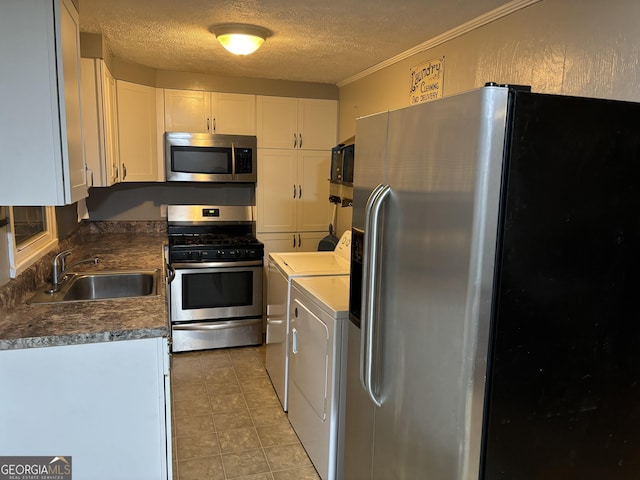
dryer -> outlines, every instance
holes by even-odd
[[[322,480],[334,480],[342,478],[343,461],[344,409],[346,386],[347,333],[349,313],[349,276],[303,277],[294,279],[292,285],[290,311],[290,365],[289,369],[288,418]]]
[[[291,281],[295,278],[317,276],[348,275],[350,270],[351,230],[344,233],[334,251],[308,252],[292,252],[270,253],[269,258],[267,296],[266,355],[266,368],[280,402],[284,410],[288,411],[289,329],[289,310],[291,286]]]

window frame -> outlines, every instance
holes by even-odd
[[[31,266],[56,247],[58,243],[55,210],[54,206],[42,206],[45,210],[45,230],[34,236],[18,248],[15,239],[15,230],[13,206],[8,206],[9,222],[8,236],[7,240],[9,245],[9,270],[10,278],[15,278]]]

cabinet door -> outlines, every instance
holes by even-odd
[[[257,96],[257,126],[258,148],[269,148],[288,149],[297,147],[297,136],[298,132],[297,123],[297,99],[285,97]]]
[[[297,245],[297,234],[294,232],[280,232],[276,233],[258,233],[257,238],[264,243],[264,262],[266,266],[268,263],[269,254],[273,252],[291,252],[296,251]]]
[[[256,188],[257,206],[257,232],[283,232],[296,230],[296,206],[298,197],[297,166],[297,152],[292,150],[280,150],[258,149],[258,180]]]
[[[330,160],[331,155],[329,151],[299,151],[297,163],[298,191],[297,214],[297,231],[327,231],[330,220],[329,185],[328,177],[330,169]]]
[[[3,158],[11,164],[11,169],[5,168],[0,176],[0,205],[57,205],[70,204],[87,195],[81,130],[79,68],[78,14],[70,0],[59,1],[2,2],[0,18],[0,62],[3,66],[0,94],[0,142]]]
[[[297,244],[296,251],[307,252],[317,251],[321,239],[328,235],[328,225],[326,231],[310,232],[297,232]]]
[[[330,150],[337,142],[337,101],[333,100],[307,99],[298,99],[298,127],[299,143],[298,148],[309,150]]]
[[[211,97],[209,92],[197,91],[164,89],[165,111],[165,131],[172,132],[211,133],[213,129],[211,115]]]
[[[64,100],[61,117],[65,119],[62,123],[63,153],[63,162],[66,161],[69,175],[65,197],[72,203],[88,196],[82,131],[80,68],[80,49],[78,12],[70,0],[61,0],[60,7],[61,57],[62,62],[64,93]]]
[[[102,129],[102,103],[101,86],[98,80],[96,60],[91,58],[81,58],[81,72],[82,116],[84,144],[85,148],[85,158],[90,177],[89,185],[98,187],[107,186],[106,171],[103,161],[104,144],[101,133]]]
[[[155,88],[118,80],[117,85],[119,156],[121,165],[121,181],[131,182],[158,181],[157,129],[156,120],[156,95]]]
[[[112,185],[119,181],[119,155],[118,134],[117,111],[116,81],[104,63],[102,61],[102,84],[103,100],[105,147],[105,161],[107,172],[107,186]]]
[[[117,129],[115,87],[115,81],[101,59],[81,58],[82,109],[83,113],[82,118],[85,153],[85,158],[90,177],[89,186],[106,187],[113,185],[117,180],[118,165],[117,158]]]
[[[212,93],[211,97],[214,133],[240,135],[256,135],[256,104],[255,95],[220,93]]]

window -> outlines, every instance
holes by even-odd
[[[22,206],[20,207],[9,207],[9,230],[10,276],[14,278],[54,248],[57,244],[54,207],[30,206]]]

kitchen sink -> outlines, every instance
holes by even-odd
[[[122,298],[153,296],[159,295],[158,288],[160,277],[160,270],[121,270],[117,271],[83,272],[75,272],[66,274],[57,292],[51,293],[46,289],[39,291],[30,299],[28,303],[45,303],[78,302]]]

